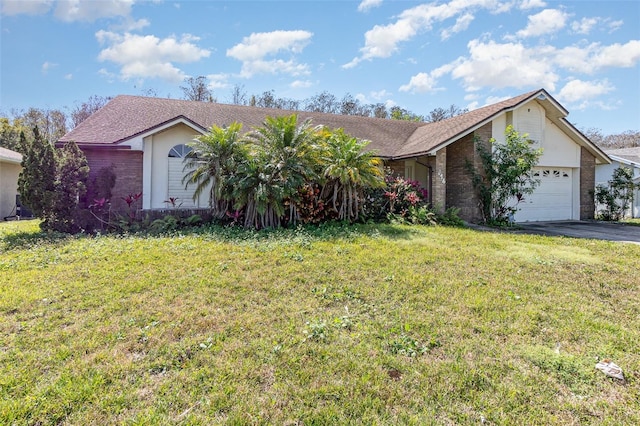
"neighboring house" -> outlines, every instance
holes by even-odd
[[[608,186],[608,182],[612,179],[612,175],[614,170],[620,167],[626,167],[631,169],[633,173],[634,183],[640,185],[640,146],[631,148],[626,148],[610,150],[605,151],[612,161],[610,164],[602,164],[597,166],[596,171],[596,185],[603,185]],[[640,186],[634,192],[633,200],[627,215],[635,218],[640,217]]]
[[[16,215],[16,196],[18,193],[18,177],[22,169],[21,165],[22,155],[18,153],[5,148],[0,147],[0,220]]]
[[[465,165],[469,161],[480,164],[475,141],[486,143],[491,137],[504,142],[504,131],[509,124],[520,132],[529,134],[533,147],[543,147],[544,153],[534,173],[541,181],[540,187],[524,202],[514,218],[518,221],[589,219],[594,215],[593,191],[595,183],[595,165],[609,163],[608,157],[565,119],[568,112],[543,89],[531,92],[442,121],[430,123],[261,108],[248,106],[119,95],[57,142],[75,141],[86,154],[92,175],[101,168],[113,165],[117,178],[113,199],[132,193],[142,192],[142,208],[147,209],[165,208],[169,197],[180,197],[184,207],[208,206],[208,195],[192,200],[193,188],[185,190],[182,182],[182,159],[187,151],[185,147],[195,136],[206,132],[212,125],[225,126],[235,121],[243,123],[245,132],[262,125],[265,117],[297,114],[300,121],[311,117],[313,124],[343,129],[352,136],[371,141],[369,148],[375,151],[396,173],[421,182],[429,191],[430,201],[439,208],[458,207],[462,218],[472,222],[482,220],[477,198]]]

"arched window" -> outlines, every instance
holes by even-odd
[[[186,157],[188,153],[192,151],[192,148],[184,144],[180,144],[171,148],[168,155],[169,158],[184,158]]]

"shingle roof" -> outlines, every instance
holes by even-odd
[[[7,162],[16,163],[20,163],[22,160],[22,156],[20,153],[1,147],[0,148],[0,160]]]
[[[281,116],[296,113],[301,121],[311,117],[314,125],[325,125],[332,128],[344,128],[345,132],[359,138],[371,141],[370,148],[376,150],[380,156],[391,156],[399,142],[406,141],[414,131],[425,123],[331,114],[300,111],[292,111],[246,106],[122,95],[116,97],[58,141],[61,142],[74,141],[80,144],[116,144],[127,140],[167,123],[180,119],[184,119],[203,130],[210,128],[213,124],[220,126],[227,125],[235,121],[243,123],[243,129],[247,131],[254,127],[259,127],[267,116]]]
[[[236,121],[242,123],[245,131],[261,126],[267,116],[280,116],[296,113],[301,121],[311,117],[314,125],[323,125],[333,128],[343,128],[345,132],[357,138],[371,141],[369,148],[376,151],[377,155],[387,158],[409,158],[429,153],[446,145],[469,133],[500,114],[539,96],[548,116],[567,131],[577,144],[585,146],[599,158],[607,158],[602,152],[565,120],[566,110],[541,88],[443,121],[428,123],[301,111],[293,111],[236,105],[123,95],[117,96],[57,142],[74,141],[81,145],[94,145],[106,147],[123,143],[138,136],[153,132],[157,129],[182,119],[203,133],[213,125],[224,126]]]
[[[484,123],[503,111],[511,109],[528,100],[541,91],[537,90],[501,102],[476,109],[464,114],[459,115],[452,118],[427,124],[416,130],[406,143],[399,147],[395,154],[395,157],[408,157],[429,152],[450,141],[455,140],[473,130],[478,126]]]
[[[640,165],[640,147],[630,147],[632,148],[627,148],[608,150],[604,151],[609,155],[619,157]]]

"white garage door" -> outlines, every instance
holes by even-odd
[[[563,220],[572,219],[573,205],[573,189],[572,168],[558,168],[540,167],[533,170],[534,177],[540,181],[540,185],[538,186],[533,194],[526,196],[525,200],[518,205],[519,209],[515,216],[516,222],[537,221]]]

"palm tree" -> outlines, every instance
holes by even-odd
[[[273,117],[267,117],[261,127],[248,134],[247,138],[255,147],[254,157],[260,160],[263,164],[255,166],[261,173],[260,185],[264,185],[264,189],[253,191],[254,197],[260,197],[260,203],[255,204],[269,203],[263,209],[273,217],[268,222],[278,227],[284,217],[284,200],[294,200],[298,195],[299,189],[306,183],[316,178],[315,165],[319,151],[318,143],[321,126],[312,127],[311,120],[306,120],[298,126],[298,116],[294,114],[289,116]],[[295,222],[297,218],[295,203],[289,202],[289,222]]]
[[[362,197],[362,193],[365,188],[380,188],[385,186],[382,162],[372,151],[364,151],[369,142],[359,140],[344,133],[342,129],[331,132],[326,141],[325,153],[321,159],[324,166],[323,175],[326,180],[320,197],[328,197],[337,213],[340,220],[357,220],[361,209],[360,201]]]
[[[224,128],[213,125],[208,133],[198,137],[188,144],[192,149],[185,159],[185,168],[186,173],[183,179],[183,183],[196,185],[194,196],[195,200],[203,191],[210,189],[210,206],[214,217],[221,218],[225,216],[233,202],[233,177],[239,167],[247,158],[247,148],[240,134],[242,124],[235,122]]]

